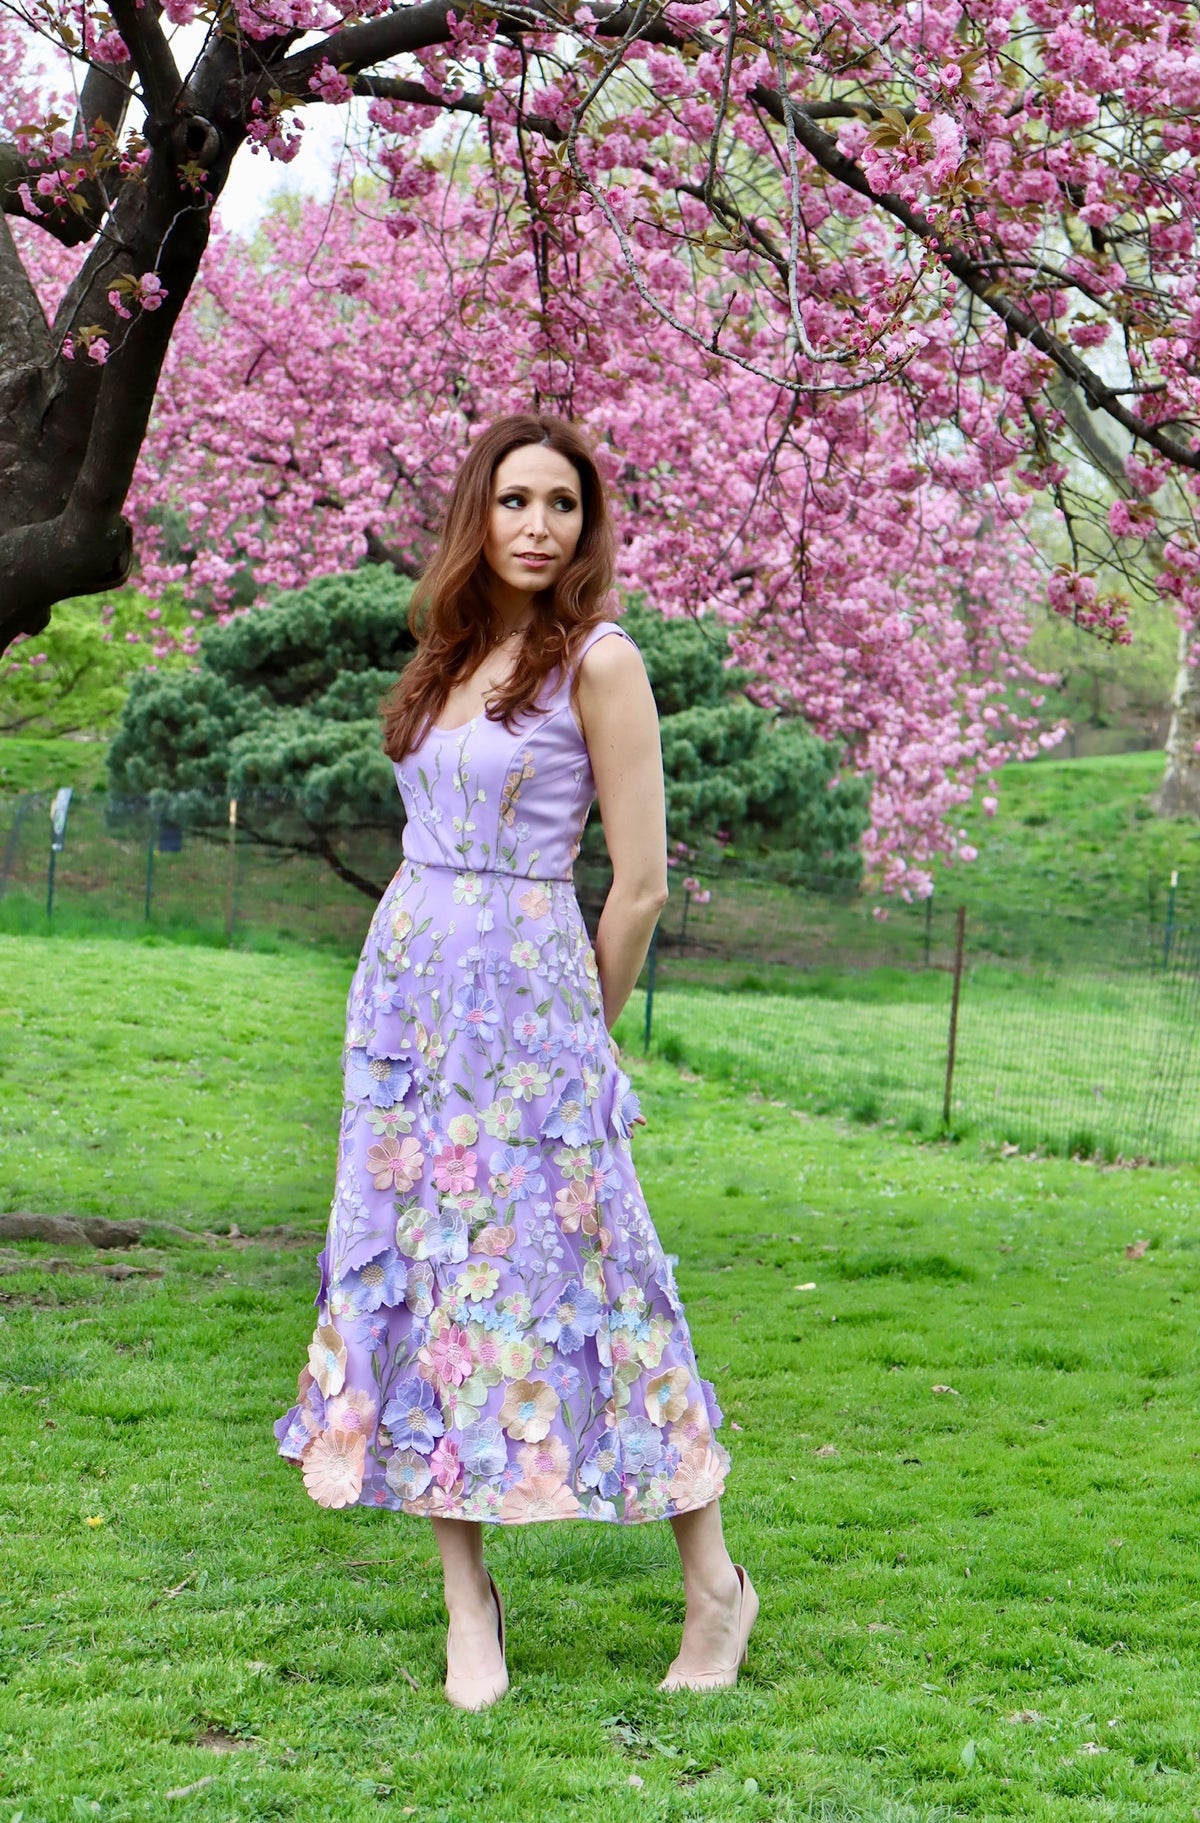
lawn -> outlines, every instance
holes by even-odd
[[[1034,1150],[1162,1159],[1200,1158],[1200,1046],[1195,1042],[1200,999],[1193,958],[1189,967],[1168,971],[1063,966],[1057,970],[1003,967],[985,961],[965,969],[961,985],[949,1123],[952,1131]],[[783,1096],[816,1113],[835,1112],[933,1137],[943,1128],[952,978],[946,970],[793,971],[758,980],[754,991],[707,990],[699,965],[661,971],[652,1014],[652,1052],[706,1074]],[[639,994],[624,1028],[630,1043],[642,1044],[645,1001]]]
[[[754,1098],[661,1061],[635,1068],[651,1119],[637,1141],[642,1176],[680,1275],[703,1369],[719,1385],[734,1462],[725,1508],[728,1536],[765,1597],[747,1668],[736,1691],[668,1699],[653,1688],[676,1646],[682,1597],[668,1528],[538,1527],[494,1534],[489,1556],[509,1604],[511,1697],[477,1718],[448,1710],[440,1697],[444,1619],[428,1530],[386,1513],[317,1510],[274,1450],[270,1421],[287,1403],[311,1328],[314,1263],[333,1166],[341,1008],[349,968],[326,957],[2,938],[0,999],[22,1019],[7,1047],[3,1177],[11,1206],[170,1219],[197,1238],[151,1230],[126,1279],[47,1268],[51,1248],[23,1245],[20,1270],[0,1276],[0,1820],[346,1823],[413,1816],[429,1823],[707,1823],[713,1819],[901,1823],[1018,1817],[1025,1823],[1190,1823],[1200,1810],[1195,1301],[1200,1295],[1196,1170],[1118,1170],[961,1144],[927,1145]]]

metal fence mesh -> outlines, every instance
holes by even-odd
[[[1028,1149],[1164,1160],[1200,1157],[1200,928],[1050,913],[1019,914],[972,900],[969,873],[922,905],[880,900],[838,882],[736,867],[726,860],[687,886],[678,876],[641,985],[618,1028],[622,1042],[800,1106],[931,1136],[946,1129]],[[110,801],[98,793],[76,797],[54,871],[50,918],[50,798],[32,795],[10,804],[0,832],[0,930],[157,933],[183,940],[250,944],[317,943],[356,953],[373,903],[399,863],[401,820],[334,832],[338,878],[314,833],[286,800],[243,801],[231,826],[227,803],[185,807]],[[959,904],[966,903],[952,1078],[948,1074]],[[594,917],[606,888],[602,870],[581,869],[578,882],[585,911]]]

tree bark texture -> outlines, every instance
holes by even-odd
[[[1167,766],[1162,784],[1154,800],[1154,807],[1160,815],[1200,818],[1200,703],[1200,668],[1188,661],[1194,639],[1191,634],[1181,630],[1175,684],[1171,701],[1171,719],[1166,742]]]

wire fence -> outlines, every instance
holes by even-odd
[[[971,1134],[1025,1150],[1166,1162],[1200,1157],[1200,925],[1175,920],[1168,890],[1158,918],[1115,922],[1086,912],[1029,912],[985,904],[943,888],[920,905],[881,900],[843,880],[814,878],[778,865],[753,868],[714,858],[702,874],[678,874],[640,986],[617,1031],[622,1043],[814,1112],[834,1113],[923,1135]],[[51,796],[27,796],[9,804],[0,832],[0,930],[117,934],[248,945],[321,944],[356,953],[374,900],[396,868],[400,849],[401,814],[372,825],[314,828],[288,799],[116,802],[97,793],[77,797],[53,822]],[[607,887],[603,868],[582,866],[577,877],[585,913],[594,918]]]
[[[767,942],[763,887],[730,884],[724,930],[705,906],[691,908],[686,929],[674,908],[660,930],[637,1013],[640,1043],[656,1054],[806,1109],[891,1125],[922,1136],[975,1134],[1018,1149],[1164,1162],[1200,1157],[1200,927],[1190,924],[1111,921],[1048,914],[1020,916],[975,903],[829,904],[821,895],[792,886],[774,943]],[[741,933],[728,926],[748,898]]]

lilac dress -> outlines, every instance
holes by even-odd
[[[729,1455],[713,1434],[722,1421],[711,1385],[700,1378],[681,1300],[638,1184],[628,1141],[637,1103],[609,1047],[594,956],[572,887],[571,868],[595,790],[586,748],[569,706],[570,678],[558,678],[512,732],[481,714],[457,730],[435,728],[395,769],[407,813],[402,864],[375,912],[349,994],[339,1161],[317,1299],[318,1322],[293,1408],[275,1425],[281,1456],[300,1463],[308,1492],[323,1506],[375,1505],[420,1515],[519,1524],[561,1517],[628,1523],[699,1509],[721,1493]],[[581,652],[619,628],[605,621],[589,632]]]

